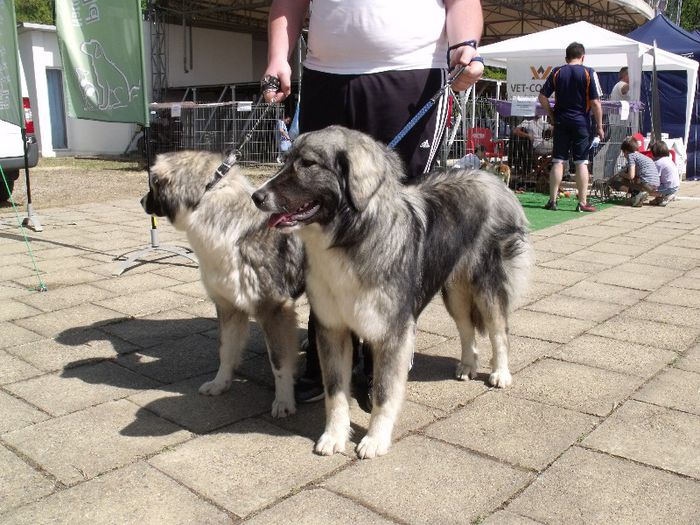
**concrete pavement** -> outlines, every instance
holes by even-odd
[[[39,283],[10,209],[0,213],[0,523],[184,523],[348,523],[466,523],[511,524],[546,523],[700,523],[700,183],[683,182],[681,198],[667,207],[614,207],[532,234],[538,258],[527,301],[513,316],[511,325],[513,386],[503,391],[487,387],[490,346],[481,337],[482,369],[479,379],[463,383],[452,379],[459,347],[456,330],[438,299],[431,304],[419,321],[418,348],[392,451],[383,458],[359,462],[352,453],[318,458],[311,450],[324,422],[323,403],[300,407],[297,414],[284,420],[271,419],[272,379],[260,333],[252,322],[249,351],[230,392],[216,399],[197,395],[198,385],[212,377],[218,365],[215,314],[199,282],[197,268],[183,258],[161,252],[117,278],[114,257],[149,243],[149,221],[135,200],[38,210],[46,230],[30,234],[32,249],[48,293],[30,291]],[[161,220],[160,242],[186,246],[185,238]],[[351,416],[357,436],[363,436],[369,419],[355,404]],[[301,338],[309,308],[302,303],[299,309]]]

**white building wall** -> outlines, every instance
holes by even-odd
[[[252,35],[192,27],[192,52],[190,61],[189,30],[177,25],[166,25],[167,75],[169,87],[180,87],[214,85],[256,81],[253,72],[253,48]]]

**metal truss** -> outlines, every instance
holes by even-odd
[[[150,26],[151,72],[152,102],[160,102],[164,100],[167,87],[167,77],[165,28],[163,12],[156,7],[154,0],[149,0],[147,8],[147,19]]]
[[[485,28],[482,39],[483,43],[490,43],[584,20],[614,32],[624,34],[633,30],[646,20],[644,14],[624,5],[606,0],[553,0],[482,0],[482,7],[484,12]]]

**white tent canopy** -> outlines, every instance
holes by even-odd
[[[627,65],[629,69],[630,87],[630,99],[639,101],[641,88],[641,72],[652,70],[654,47],[583,21],[481,47],[478,51],[488,65],[507,69],[509,61],[520,61],[529,60],[554,64],[563,64],[566,46],[575,41],[582,43],[586,50],[584,63],[600,72],[617,72],[622,66]],[[686,145],[690,126],[699,63],[693,60],[656,48],[656,67],[658,71],[686,71],[687,79],[687,97],[685,135],[683,138]]]

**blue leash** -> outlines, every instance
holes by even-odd
[[[440,88],[416,114],[409,121],[391,141],[388,145],[389,149],[394,149],[397,145],[414,126],[417,122],[421,120],[425,115],[436,103],[446,90],[450,88],[455,79],[461,75],[466,68],[466,66],[462,66],[455,75],[448,79],[444,86]],[[483,59],[479,57],[472,58],[472,62],[477,61],[483,63]]]

